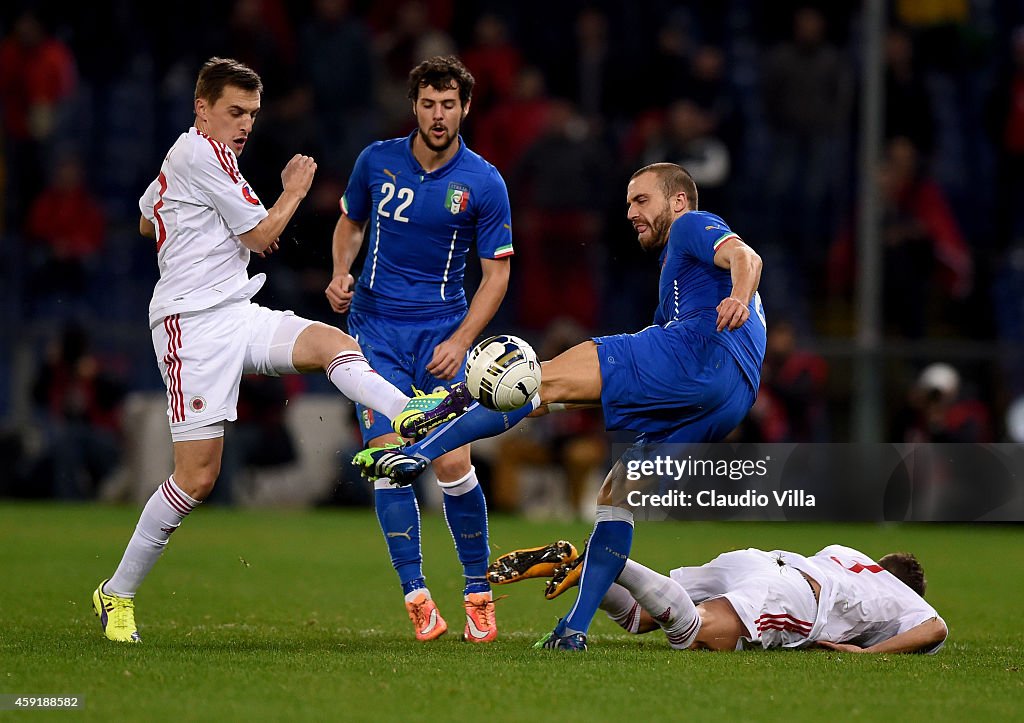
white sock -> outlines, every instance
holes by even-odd
[[[617,580],[618,584],[627,589],[642,607],[665,630],[670,646],[675,649],[686,649],[693,643],[700,629],[701,622],[696,607],[684,589],[679,583],[632,560],[628,560]]]
[[[642,609],[640,605],[632,595],[623,586],[613,583],[598,607],[606,612],[609,618],[624,629],[633,634],[638,634]]]
[[[114,574],[104,587],[106,592],[122,597],[134,597],[135,593],[162,553],[170,536],[177,528],[181,522],[200,502],[191,498],[177,486],[172,475],[153,494],[144,508],[136,528],[129,542],[121,561]]]
[[[410,398],[376,372],[368,363],[364,356],[359,351],[345,351],[338,354],[329,364],[326,373],[331,382],[347,397],[353,401],[380,412],[390,419],[394,419],[404,409]]]
[[[452,482],[442,482],[438,479],[438,484],[445,495],[459,496],[463,495],[471,491],[480,484],[475,472],[475,467],[471,465],[469,472],[463,477]]]
[[[423,588],[418,588],[406,594],[404,598],[406,602],[411,603],[423,593],[428,601],[432,599],[431,594],[428,588],[422,587]]]

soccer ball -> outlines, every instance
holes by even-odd
[[[497,335],[484,340],[475,346],[470,353],[466,368],[467,385],[472,396],[485,407],[497,411],[512,411],[525,405],[539,390],[541,382],[541,368],[535,352],[529,344],[520,338],[509,335]]]

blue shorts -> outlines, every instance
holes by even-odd
[[[630,430],[641,433],[646,442],[719,442],[743,420],[756,398],[756,392],[727,348],[681,324],[674,324],[668,327],[652,326],[637,333],[596,337],[602,381],[602,405],[608,430]]]
[[[441,380],[428,373],[425,369],[433,357],[435,346],[450,337],[465,317],[464,313],[429,321],[404,321],[352,312],[348,320],[349,332],[357,341],[370,364],[379,374],[405,393],[412,394],[413,387],[427,393],[449,388],[454,383],[465,379],[464,365],[452,380]],[[364,444],[377,437],[392,433],[391,420],[375,410],[357,404],[360,428]]]

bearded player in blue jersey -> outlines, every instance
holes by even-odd
[[[409,136],[370,144],[358,157],[341,202],[342,214],[333,236],[334,274],[326,294],[335,312],[349,313],[349,330],[377,371],[399,388],[432,391],[455,385],[455,394],[465,394],[464,371],[467,351],[498,309],[507,289],[512,248],[510,207],[505,183],[494,167],[467,147],[458,131],[470,108],[474,79],[461,62],[451,56],[430,58],[411,70],[408,87],[417,129]],[[486,501],[471,462],[469,445],[460,445],[433,460],[433,469],[443,492],[443,508],[464,572],[465,640],[486,644],[497,637],[492,596],[486,577],[489,555]],[[427,587],[422,570],[419,511],[413,487],[397,487],[385,476],[374,481],[376,509],[419,641],[434,640],[448,629]],[[364,443],[372,447],[398,442],[389,419],[360,404],[358,409]],[[481,262],[482,280],[468,306],[463,284],[467,253],[474,245]],[[366,234],[368,252],[357,284],[350,271]]]
[[[675,164],[659,163],[642,168],[633,175],[627,187],[627,217],[635,229],[642,249],[660,252],[659,304],[653,325],[637,333],[599,337],[573,347],[542,366],[541,392],[522,409],[505,413],[491,411],[477,405],[402,452],[430,459],[469,441],[499,433],[527,416],[579,404],[601,404],[608,430],[630,429],[640,433],[637,441],[613,467],[599,493],[595,523],[583,564],[579,595],[573,608],[537,646],[557,649],[586,650],[586,633],[600,602],[622,570],[631,548],[634,519],[626,503],[626,462],[651,454],[652,444],[719,442],[743,419],[756,398],[766,341],[765,317],[757,290],[762,266],[760,257],[718,216],[697,210],[697,190],[691,175]],[[373,455],[364,453],[355,463],[372,468]]]

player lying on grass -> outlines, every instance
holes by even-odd
[[[923,598],[926,582],[922,566],[910,553],[891,553],[876,562],[855,549],[832,544],[809,558],[790,551],[748,549],[724,553],[702,566],[675,568],[666,577],[630,559],[599,605],[614,622],[635,635],[662,628],[672,648],[729,651],[747,647],[820,648],[859,653],[934,653],[943,647],[948,631],[943,620]],[[503,584],[535,577],[551,577],[544,595],[551,600],[580,582],[583,559],[567,541],[559,541],[546,546],[514,551],[499,558],[488,568],[491,583]]]

